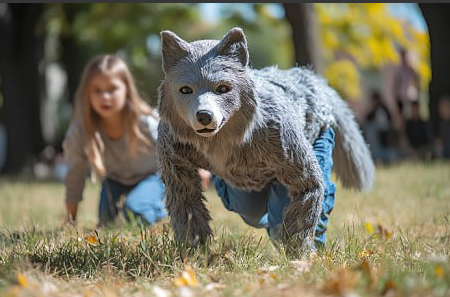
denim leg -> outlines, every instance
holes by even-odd
[[[213,175],[213,181],[219,197],[221,198],[224,205],[228,210],[238,213],[247,224],[257,228],[268,227],[267,216],[267,202],[271,191],[270,184],[266,185],[261,191],[247,191],[227,185],[224,180],[217,176]]]
[[[325,232],[327,227],[329,216],[334,206],[335,194],[336,186],[330,181],[331,172],[333,164],[332,153],[334,146],[334,130],[331,127],[323,132],[313,145],[315,154],[322,170],[325,184],[324,201],[323,199],[322,208],[315,234],[315,243],[316,247],[325,247],[325,243],[326,237]],[[268,231],[269,235],[272,240],[278,240],[280,236],[280,233],[283,220],[283,212],[291,200],[288,194],[288,189],[277,181],[272,183],[272,189],[268,203],[268,223],[269,221]]]
[[[129,191],[130,187],[121,184],[113,180],[109,179],[105,179],[102,184],[102,188],[101,192],[98,212],[99,218],[99,225],[105,225],[110,222],[114,220],[118,213],[117,202],[122,194],[126,194]]]
[[[283,212],[285,208],[290,202],[287,188],[277,181],[270,182],[261,192],[253,191],[246,191],[229,186],[219,177],[213,175],[214,184],[218,194],[226,208],[231,211],[237,212],[244,220],[248,224],[257,228],[266,227],[270,237],[274,240],[279,239],[280,231],[283,219]],[[334,183],[330,180],[333,163],[332,156],[334,145],[334,138],[335,134],[333,128],[329,128],[322,132],[320,136],[313,145],[315,154],[323,173],[325,186],[324,199],[322,205],[322,209],[315,235],[315,241],[316,247],[321,246],[325,247],[325,233],[328,224],[329,216],[334,206],[335,194],[336,188]]]
[[[167,216],[167,211],[165,207],[164,194],[164,186],[158,174],[153,174],[141,181],[128,193],[124,208],[124,213],[125,217],[129,222],[131,212],[135,217],[144,219],[145,223],[152,225]]]
[[[268,220],[269,224],[267,230],[269,235],[271,239],[276,241],[280,239],[281,230],[283,221],[283,214],[284,210],[291,200],[288,194],[288,189],[283,185],[277,181],[272,182],[272,189],[268,203]]]
[[[315,234],[315,243],[316,247],[325,247],[326,239],[326,233],[330,214],[334,207],[336,187],[334,183],[330,180],[333,163],[332,154],[335,143],[335,132],[331,127],[322,132],[319,138],[314,142],[314,151],[317,159],[322,170],[325,188],[324,197],[322,204],[322,208]]]

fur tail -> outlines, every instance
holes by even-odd
[[[344,187],[359,190],[370,190],[373,184],[375,175],[375,166],[368,147],[353,113],[344,101],[340,100],[334,100],[333,107],[336,122],[333,127],[335,131],[335,148],[333,152],[334,168],[336,174]]]

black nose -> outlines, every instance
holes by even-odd
[[[197,121],[203,125],[206,126],[211,123],[213,118],[213,114],[211,111],[207,110],[199,110],[198,112],[197,110],[196,117]]]

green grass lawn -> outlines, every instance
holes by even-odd
[[[331,215],[327,241],[327,249],[300,260],[287,259],[269,240],[264,230],[252,228],[244,224],[238,215],[225,210],[212,188],[206,193],[213,220],[214,239],[210,244],[196,251],[176,244],[167,219],[152,228],[142,229],[136,224],[125,224],[120,217],[116,228],[96,229],[99,184],[86,183],[84,201],[80,204],[78,225],[62,227],[64,208],[64,189],[62,183],[19,180],[11,178],[0,178],[0,296],[227,296],[450,296],[450,163],[406,163],[394,167],[378,167],[374,189],[367,194],[345,190],[338,184],[336,205]]]

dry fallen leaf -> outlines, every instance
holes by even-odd
[[[293,260],[289,262],[300,272],[305,272],[310,270],[311,268],[311,263],[306,261],[300,260]]]
[[[368,234],[372,236],[376,239],[390,239],[393,235],[393,233],[384,226],[381,222],[376,222],[378,223],[374,224],[370,222],[366,222],[365,224],[365,228]]]
[[[25,288],[28,288],[28,282],[26,278],[22,273],[18,273],[17,276],[17,281],[19,285]]]
[[[198,286],[198,282],[196,278],[195,270],[190,266],[185,266],[185,267],[180,276],[175,278],[174,280],[174,284],[178,287],[188,286],[192,287],[196,287]]]
[[[434,269],[435,273],[438,277],[443,277],[445,273],[444,268],[441,264],[437,264]]]
[[[377,233],[380,237],[384,239],[388,239],[392,237],[392,232],[389,230],[384,226],[380,223],[379,223],[376,225]]]
[[[358,258],[361,259],[367,260],[368,258],[374,254],[375,253],[371,250],[367,250],[366,249],[362,250],[358,255]]]
[[[94,245],[98,244],[98,240],[96,236],[94,235],[88,235],[86,238],[86,239],[90,244],[94,244]]]
[[[382,290],[381,295],[386,295],[389,291],[397,289],[396,288],[396,286],[393,280],[392,279],[388,279],[385,284]]]
[[[325,294],[343,295],[353,291],[359,279],[359,274],[347,269],[341,268],[336,271],[331,275],[329,279],[324,282],[323,286],[323,290]]]

